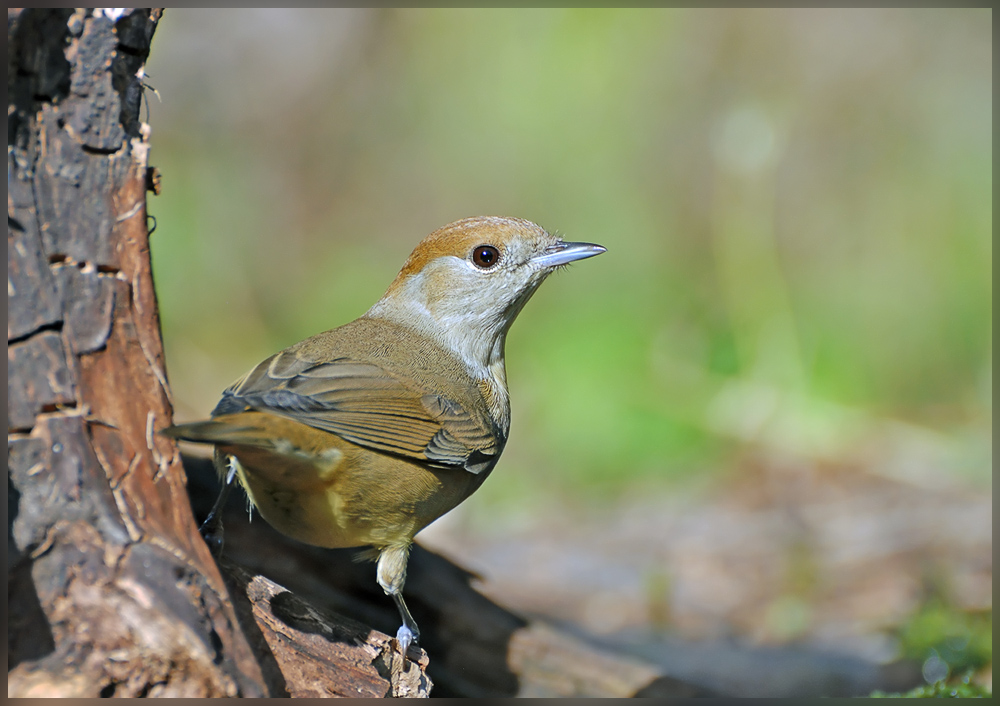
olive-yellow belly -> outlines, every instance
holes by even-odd
[[[305,543],[325,547],[383,546],[407,544],[418,531],[460,503],[478,486],[480,479],[462,468],[438,469],[355,445],[335,435],[315,429],[294,421],[267,415],[253,421],[265,423],[272,448],[234,443],[221,443],[216,446],[217,464],[224,465],[230,455],[236,457],[238,479],[262,517],[280,532]],[[260,413],[239,414],[246,422]]]

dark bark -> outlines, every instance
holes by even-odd
[[[218,570],[198,535],[186,498],[185,479],[175,447],[152,432],[169,421],[171,414],[148,251],[145,198],[148,129],[138,120],[142,89],[140,75],[160,13],[147,10],[124,11],[119,17],[72,9],[25,9],[8,11],[8,411],[9,535],[8,626],[8,693],[20,695],[264,695],[261,672],[237,623]]]
[[[245,597],[234,607],[222,575],[198,533],[187,495],[185,474],[174,442],[157,434],[172,418],[149,255],[145,191],[159,182],[147,165],[149,130],[140,120],[143,69],[160,10],[9,9],[8,15],[8,694],[15,696],[262,696],[304,692],[294,675],[309,679],[315,693],[365,685],[366,693],[427,693],[422,664],[390,682],[391,651],[387,637],[371,636],[362,653],[323,648],[326,639],[272,623],[264,635],[252,619],[288,599],[241,573],[227,572],[227,578]],[[281,634],[280,650],[266,638]],[[345,653],[356,669],[344,671]]]

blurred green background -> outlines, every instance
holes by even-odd
[[[609,252],[550,278],[521,315],[508,340],[507,361],[513,408],[512,436],[498,470],[470,502],[499,510],[570,497],[583,499],[719,479],[749,450],[776,458],[873,466],[882,473],[989,490],[992,464],[992,16],[990,10],[168,10],[154,39],[147,79],[161,99],[150,96],[151,162],[163,172],[163,193],[149,203],[158,224],[151,248],[177,420],[206,416],[224,387],[266,356],[298,340],[354,319],[378,299],[418,240],[441,225],[469,215],[494,214],[528,218],[571,239],[602,243]]]

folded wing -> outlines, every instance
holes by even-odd
[[[351,442],[377,451],[408,457],[434,465],[461,466],[474,473],[487,469],[502,447],[502,441],[489,424],[455,401],[429,390],[421,389],[413,383],[407,384],[376,365],[343,358],[321,363],[309,360],[293,350],[281,352],[264,361],[246,376],[225,391],[212,416],[237,413],[249,408],[282,416],[337,435]]]

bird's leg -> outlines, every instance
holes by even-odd
[[[400,645],[401,652],[405,657],[408,653],[409,648],[411,644],[415,646],[418,642],[419,636],[419,630],[415,621],[409,611],[400,592],[390,594],[394,601],[401,616],[403,622],[397,631],[397,640]]]
[[[416,645],[419,638],[419,630],[402,597],[402,591],[406,576],[406,568],[410,544],[385,547],[381,551],[377,565],[377,575],[379,584],[387,594],[391,596],[399,611],[402,620],[402,624],[397,632],[396,638],[399,643],[402,655],[406,658],[411,645]]]
[[[208,545],[213,555],[217,558],[221,555],[224,543],[224,530],[222,520],[222,514],[223,508],[235,483],[239,463],[235,456],[229,455],[224,466],[222,464],[223,455],[216,453],[215,460],[217,468],[225,468],[225,475],[223,484],[219,494],[210,512],[199,529],[200,533]]]

